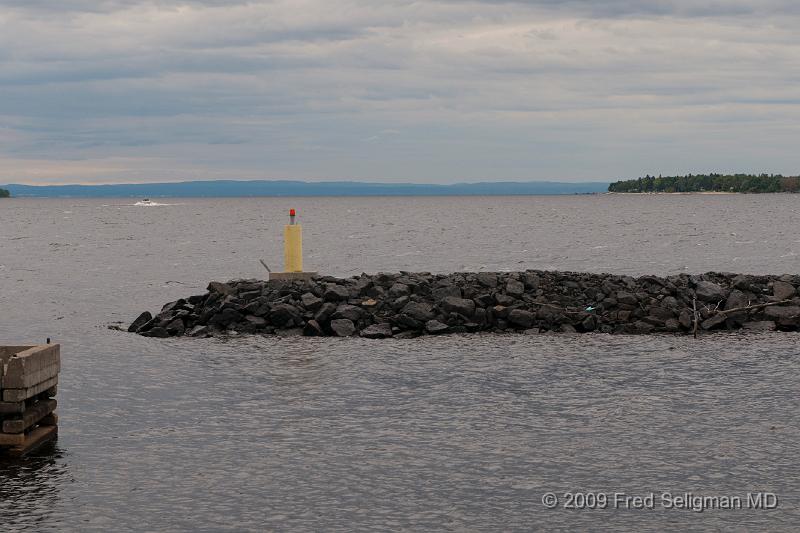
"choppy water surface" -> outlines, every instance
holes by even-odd
[[[64,368],[59,387],[60,436],[57,443],[26,459],[0,463],[0,522],[5,530],[304,530],[423,529],[468,530],[594,529],[653,530],[722,529],[795,530],[800,522],[800,428],[800,336],[792,334],[718,335],[697,339],[678,337],[477,335],[400,340],[236,338],[154,340],[106,329],[114,321],[130,322],[142,309],[157,310],[165,301],[203,291],[208,280],[263,276],[258,258],[280,267],[281,229],[288,207],[298,208],[305,229],[306,265],[336,276],[383,270],[515,270],[529,268],[664,274],[716,270],[767,273],[798,272],[800,196],[607,196],[593,197],[177,200],[166,206],[136,208],[130,200],[0,200],[0,343],[25,343],[51,337],[63,345]],[[545,492],[587,491],[641,495],[665,492],[734,497],[761,490],[777,493],[781,504],[773,511],[604,510],[586,511],[545,510],[540,500]]]

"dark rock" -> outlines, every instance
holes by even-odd
[[[166,338],[171,336],[166,329],[162,327],[155,327],[140,334],[147,337]]]
[[[216,324],[224,326],[234,323],[238,322],[242,319],[242,315],[239,312],[232,308],[227,308],[222,310],[222,312],[215,315],[212,318],[209,322],[212,324]]]
[[[394,283],[389,290],[390,297],[394,298],[398,298],[403,296],[407,296],[412,293],[409,288],[406,284],[400,283]]]
[[[494,297],[490,294],[482,294],[477,296],[473,299],[478,307],[484,308],[493,306],[496,303]]]
[[[678,322],[684,329],[688,329],[692,327],[693,323],[693,314],[686,310],[682,310],[678,318]]]
[[[572,334],[578,333],[575,327],[570,324],[562,324],[559,329],[561,333]]]
[[[622,291],[618,291],[616,294],[616,299],[618,303],[634,306],[638,304],[638,300],[635,295],[628,292]]]
[[[312,319],[308,321],[305,325],[303,329],[303,336],[324,336],[324,332],[320,325],[317,321]]]
[[[145,311],[136,318],[131,324],[128,329],[129,332],[136,332],[140,329],[146,324],[151,321],[153,317],[150,312]]]
[[[252,325],[256,328],[262,328],[266,326],[267,322],[264,318],[251,315],[246,315],[244,318],[248,323]]]
[[[339,337],[346,337],[351,336],[355,333],[356,329],[354,324],[352,320],[346,319],[336,319],[331,321],[330,326],[331,330]]]
[[[663,307],[655,306],[649,309],[650,316],[655,317],[663,321],[675,318],[675,313],[671,310]]]
[[[792,298],[796,295],[796,290],[794,286],[789,283],[782,281],[775,281],[773,285],[773,294],[776,299],[781,300],[787,300]]]
[[[302,314],[299,309],[289,304],[278,304],[272,308],[269,317],[272,324],[280,327],[294,322],[302,318]]]
[[[227,296],[228,295],[232,295],[236,293],[236,289],[232,286],[228,284],[213,281],[208,284],[207,290],[210,292],[215,293]]]
[[[701,328],[705,330],[709,330],[717,328],[725,324],[727,318],[725,314],[721,313],[717,313],[705,320],[700,324]]]
[[[727,291],[719,285],[708,281],[700,281],[696,283],[695,292],[696,296],[699,301],[713,303],[717,303],[726,299],[727,295]]]
[[[343,286],[335,284],[328,284],[323,297],[324,301],[328,302],[345,301],[349,300],[349,292],[347,288]]]
[[[537,274],[530,272],[526,272],[524,276],[524,283],[526,288],[532,291],[538,290],[540,285],[540,278]]]
[[[425,303],[411,302],[402,309],[401,313],[419,322],[426,322],[434,318],[433,307],[432,305]]]
[[[509,312],[508,316],[508,320],[510,323],[520,327],[526,328],[530,328],[534,324],[535,320],[535,316],[532,312],[521,309],[514,309]]]
[[[369,326],[360,332],[360,336],[371,339],[378,339],[392,337],[393,335],[392,330],[390,325],[386,323],[382,323]]]
[[[360,307],[346,304],[342,304],[337,307],[335,312],[333,315],[333,319],[342,319],[342,318],[350,320],[353,322],[358,322],[362,318],[364,311]]]
[[[323,300],[320,298],[309,292],[301,295],[301,302],[304,308],[305,308],[312,312],[316,312],[323,304]]]
[[[498,305],[506,306],[506,307],[514,305],[518,303],[517,299],[511,296],[501,293],[495,294],[495,300]]]
[[[596,330],[596,318],[591,315],[586,317],[585,317],[581,323],[582,330],[588,332]]]
[[[448,285],[440,287],[433,290],[432,294],[435,300],[441,300],[449,296],[452,297],[461,298],[462,296],[461,289],[454,285]]]
[[[786,327],[796,327],[800,326],[800,307],[796,306],[771,306],[764,309],[764,316],[775,321],[779,326]]]
[[[315,315],[314,320],[320,324],[324,324],[327,323],[331,316],[336,312],[337,306],[332,303],[324,303]]]
[[[507,281],[505,291],[507,295],[514,297],[520,297],[524,294],[525,290],[524,284],[517,280],[512,278]]]
[[[496,288],[498,284],[497,274],[487,272],[477,273],[476,278],[480,284],[490,288]]]
[[[475,311],[475,302],[471,300],[453,297],[454,296],[448,296],[443,299],[440,305],[445,311],[458,313],[468,318],[472,317]]]
[[[449,330],[449,326],[438,321],[434,319],[435,320],[430,320],[425,323],[425,327],[426,331],[430,334],[439,334],[447,332]]]

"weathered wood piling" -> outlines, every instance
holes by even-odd
[[[60,344],[47,344],[35,346],[0,346],[0,457],[4,454],[15,456],[24,455],[56,437],[57,431],[56,398],[58,378],[60,370]]]

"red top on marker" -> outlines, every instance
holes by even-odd
[[[291,217],[296,215],[295,209],[290,209],[289,213]]]

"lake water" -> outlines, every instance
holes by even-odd
[[[800,524],[800,334],[711,334],[697,339],[682,337],[477,335],[378,341],[308,338],[151,339],[107,329],[172,300],[204,291],[208,281],[265,275],[260,257],[277,270],[282,262],[282,227],[289,207],[295,207],[304,226],[305,266],[333,276],[396,270],[451,271],[550,269],[637,274],[697,273],[711,270],[756,273],[798,273],[800,195],[699,196],[625,196],[414,198],[191,199],[161,200],[166,206],[136,207],[133,200],[0,200],[0,344],[42,343],[47,336],[62,344],[63,367],[59,387],[60,439],[27,459],[0,462],[0,523],[4,530],[226,531],[269,530],[612,530],[645,531],[714,529],[792,531]],[[654,510],[547,510],[542,503],[544,493],[580,492],[657,496]],[[660,507],[660,493],[745,497],[756,490],[774,492],[780,500],[776,510],[670,510]]]

